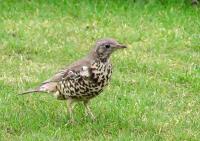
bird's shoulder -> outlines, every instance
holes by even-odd
[[[79,60],[68,66],[62,69],[56,73],[55,74],[54,76],[47,80],[42,83],[57,82],[58,82],[64,79],[66,79],[72,77],[73,77],[74,74],[79,74],[84,76],[89,77],[90,73],[89,75],[90,71],[91,65],[93,61],[87,58],[82,58],[84,59]]]

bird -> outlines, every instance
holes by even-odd
[[[59,100],[66,100],[67,104],[67,111],[69,115],[69,122],[74,124],[73,107],[73,102],[83,102],[85,109],[86,116],[90,116],[92,120],[95,120],[95,117],[90,108],[89,105],[90,100],[100,94],[103,90],[108,84],[111,78],[112,72],[112,64],[110,60],[111,54],[117,50],[127,48],[127,46],[119,43],[115,39],[111,38],[106,38],[97,40],[90,52],[83,58],[73,63],[67,67],[61,70],[56,73],[49,79],[43,82],[37,87],[24,92],[19,95],[23,95],[33,93],[49,93],[56,97]]]

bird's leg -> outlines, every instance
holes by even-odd
[[[74,123],[74,119],[72,109],[73,111],[73,107],[72,103],[73,105],[73,100],[70,98],[68,98],[67,101],[67,110],[69,114],[70,120],[69,121],[70,123]]]
[[[86,116],[89,115],[93,121],[94,119],[95,121],[95,117],[91,111],[90,107],[89,106],[89,100],[87,100],[83,102],[84,106],[85,106],[85,110]]]

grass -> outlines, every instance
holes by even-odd
[[[154,1],[145,3],[138,1],[134,3],[131,1],[83,1],[62,2],[58,1],[5,1],[1,0],[0,9],[0,107],[0,140],[4,141],[17,140],[129,140],[199,140],[200,136],[200,41],[200,11],[198,7],[192,7],[188,4],[183,2],[178,3],[174,2],[158,2]],[[20,97],[17,94],[31,87],[34,87],[44,80],[48,78],[61,68],[84,56],[90,49],[96,40],[105,37],[112,37],[129,46],[127,50],[113,54],[112,59],[114,66],[114,71],[111,83],[100,96],[92,100],[91,104],[93,111],[97,117],[97,121],[93,122],[89,119],[84,117],[84,109],[80,103],[75,108],[75,116],[77,123],[73,126],[65,124],[68,118],[66,111],[66,103],[62,101],[57,101],[53,97],[43,94]]]

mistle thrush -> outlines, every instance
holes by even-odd
[[[102,39],[97,41],[94,48],[92,50],[86,57],[76,62],[64,69],[55,74],[53,77],[45,81],[38,87],[32,90],[27,91],[21,94],[26,94],[30,93],[41,92],[52,93],[57,99],[62,100],[67,100],[67,109],[70,117],[70,121],[73,122],[74,120],[72,112],[72,105],[74,101],[83,101],[85,108],[86,114],[90,116],[93,120],[95,118],[90,109],[88,105],[89,100],[98,95],[102,92],[103,88],[107,85],[111,77],[112,71],[112,65],[109,60],[110,55],[115,51],[119,49],[126,48],[126,46],[119,43],[113,39]]]

